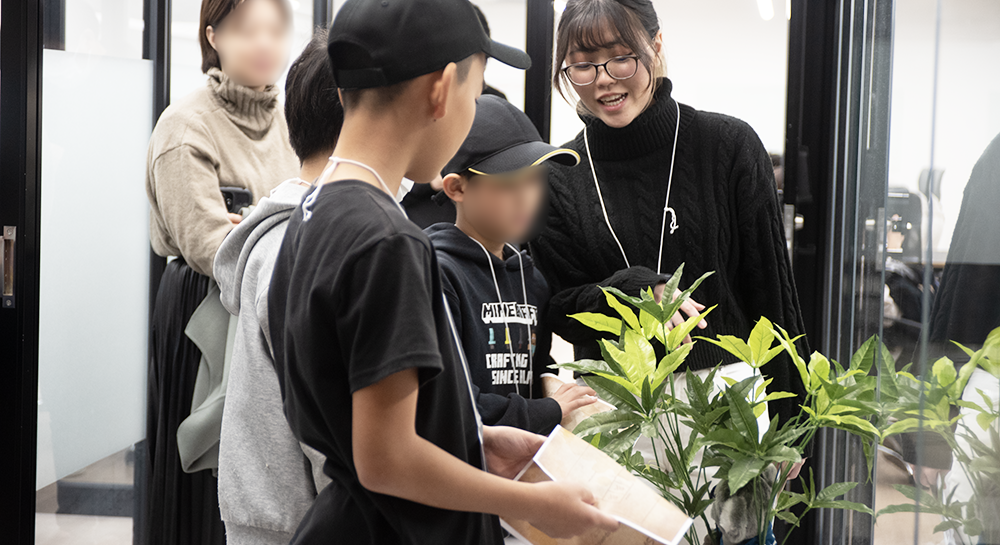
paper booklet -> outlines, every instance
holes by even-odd
[[[564,416],[560,424],[568,430],[573,431],[583,421],[597,413],[605,412],[615,410],[615,406],[602,400],[598,399],[595,403],[581,407]],[[550,398],[566,382],[556,375],[551,373],[545,373],[541,375],[543,395]]]
[[[653,489],[601,451],[562,427],[557,426],[530,462],[514,480],[526,482],[550,481],[578,483],[586,487],[594,494],[598,508],[621,522],[620,528],[612,532],[594,529],[583,535],[570,539],[553,539],[524,521],[501,519],[503,527],[520,540],[535,545],[679,545],[693,520],[664,498]]]

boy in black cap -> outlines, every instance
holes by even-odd
[[[449,328],[449,314],[442,295],[437,262],[427,236],[411,223],[393,199],[404,176],[417,181],[432,180],[458,148],[472,123],[487,55],[522,69],[531,64],[525,53],[490,41],[467,0],[347,0],[330,29],[328,51],[345,112],[341,136],[327,169],[291,218],[273,273],[269,295],[269,316],[276,366],[282,382],[286,416],[296,437],[328,457],[323,471],[335,481],[321,492],[300,526],[293,543],[428,544],[500,544],[499,520],[486,512],[529,521],[554,536],[575,535],[596,526],[612,530],[618,523],[592,506],[593,496],[583,488],[556,483],[530,484],[509,481],[541,445],[542,437],[510,427],[481,427],[472,397],[471,385]]]
[[[542,398],[540,374],[548,372],[551,331],[537,319],[546,313],[539,311],[551,296],[543,276],[534,267],[530,256],[509,243],[527,240],[544,198],[547,160],[573,166],[580,160],[573,150],[559,149],[544,142],[526,115],[506,101],[494,96],[481,96],[470,134],[444,170],[444,193],[457,205],[456,223],[437,223],[426,230],[435,248],[442,273],[442,286],[456,323],[474,383],[478,388],[478,405],[484,424],[512,426],[546,435],[571,411],[596,401],[594,390],[571,383],[561,387],[552,398]]]

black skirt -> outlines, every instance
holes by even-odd
[[[177,428],[190,413],[194,386],[202,353],[183,332],[193,313],[207,294],[210,278],[195,272],[180,258],[168,264],[161,278],[153,312],[152,327],[152,347],[148,373],[146,484],[140,543],[147,545],[225,545],[225,535],[218,502],[217,480],[209,469],[188,475],[182,470],[177,443]]]

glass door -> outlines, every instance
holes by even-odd
[[[994,219],[1000,204],[1000,80],[991,67],[1000,51],[1000,5],[991,2],[871,0],[839,3],[825,17],[834,45],[827,53],[834,62],[830,77],[830,156],[821,178],[828,182],[811,188],[823,207],[804,221],[821,223],[826,238],[817,245],[822,278],[818,322],[819,351],[844,363],[865,340],[876,334],[886,345],[878,402],[887,404],[888,424],[910,420],[903,433],[888,433],[874,454],[875,473],[868,483],[864,449],[840,433],[825,430],[816,446],[817,481],[826,484],[847,481],[861,482],[846,498],[870,505],[880,517],[823,509],[816,518],[812,536],[815,543],[901,545],[932,543],[1000,543],[996,526],[1000,443],[996,419],[1000,396],[1000,332],[990,335],[1000,324],[1000,232]],[[811,166],[800,162],[795,174],[808,173]]]
[[[143,0],[44,2],[42,16],[47,22],[42,60],[41,231],[38,360],[38,405],[35,543],[56,544],[96,535],[113,542],[131,542],[133,532],[135,445],[145,437],[146,350],[148,299],[148,209],[144,188],[146,146],[153,116],[153,62],[143,58]]]
[[[899,368],[912,361],[910,372],[930,385],[917,406],[929,425],[885,441],[877,480],[876,507],[902,511],[881,516],[875,527],[876,543],[1000,544],[997,503],[1000,468],[997,409],[1000,404],[1000,350],[992,331],[1000,326],[1000,227],[995,218],[1000,205],[1000,78],[993,67],[1000,52],[1000,4],[993,2],[927,0],[896,3],[891,68],[892,90],[884,94],[891,102],[885,219],[885,294],[883,298],[885,339]],[[959,384],[937,407],[939,392],[954,380]],[[934,429],[933,419],[952,420],[951,425]],[[971,356],[953,343],[958,342],[977,354]]]

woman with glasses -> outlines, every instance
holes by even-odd
[[[289,144],[287,128],[274,84],[287,66],[291,14],[287,0],[203,0],[201,10],[200,38],[203,70],[208,76],[206,86],[176,101],[163,112],[151,136],[148,153],[146,187],[150,205],[150,237],[153,250],[161,256],[175,256],[162,275],[154,307],[148,394],[146,484],[141,542],[153,545],[198,545],[226,543],[212,468],[217,467],[218,426],[221,419],[221,403],[192,417],[192,401],[211,400],[199,371],[203,348],[208,356],[217,352],[206,348],[220,344],[224,355],[228,315],[222,307],[212,280],[214,257],[223,240],[239,221],[238,206],[228,207],[221,189],[226,188],[231,200],[253,204],[281,182],[296,176],[300,165]],[[222,323],[221,335],[206,335],[205,322]],[[206,370],[219,362],[210,358]],[[198,307],[198,322],[191,320]],[[205,297],[212,291],[215,301]]]
[[[553,167],[550,176],[550,206],[546,224],[532,244],[533,254],[555,291],[547,316],[558,334],[575,345],[577,358],[601,359],[596,333],[566,316],[581,312],[612,312],[598,286],[612,286],[634,296],[651,286],[660,297],[668,274],[684,263],[683,288],[708,271],[715,271],[694,294],[698,302],[682,306],[682,313],[692,317],[707,306],[718,306],[696,332],[703,336],[732,335],[745,339],[762,315],[797,336],[804,331],[787,250],[770,157],[752,128],[738,119],[681,105],[671,97],[672,82],[666,78],[658,19],[650,0],[569,0],[558,27],[556,57],[562,68],[554,75],[554,85],[565,98],[571,88],[578,98],[578,111],[585,124],[584,130],[564,146],[579,151],[582,159],[577,167]],[[774,380],[767,390],[793,392],[802,397],[769,403],[770,413],[783,422],[797,414],[804,392],[788,358],[776,358],[762,370]],[[721,362],[736,376],[753,372],[717,347],[698,342],[686,361],[693,371],[708,370]]]

